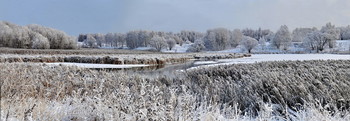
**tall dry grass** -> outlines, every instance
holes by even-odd
[[[174,76],[160,75],[156,77],[152,77],[145,75],[120,72],[92,70],[66,66],[56,66],[41,64],[17,63],[0,63],[1,93],[1,120],[129,120],[255,120],[350,120],[349,112],[350,78],[350,60],[340,60],[338,61],[306,61],[268,62],[253,64],[241,64],[213,67],[202,68],[185,72],[174,72]]]

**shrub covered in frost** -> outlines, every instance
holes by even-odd
[[[38,49],[42,48],[46,49],[48,47],[52,49],[73,49],[77,48],[77,43],[72,37],[68,36],[65,32],[58,30],[38,25],[19,26],[8,22],[2,21],[0,21],[0,46],[3,47],[25,48],[27,49],[31,48],[35,48]],[[50,42],[49,43],[49,46],[47,46],[46,41]]]
[[[50,44],[47,38],[46,38],[40,34],[35,34],[35,35],[32,46],[33,49],[50,49]]]

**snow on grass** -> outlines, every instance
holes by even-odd
[[[194,62],[194,65],[198,65],[209,64],[215,64],[219,62],[213,61],[197,61],[199,62]]]
[[[205,66],[214,66],[231,64],[250,63],[254,63],[272,61],[295,61],[314,60],[350,60],[350,55],[329,54],[328,54],[254,54],[250,57],[248,57],[233,59],[220,59],[214,62],[215,61],[203,62],[199,62],[196,64],[210,64],[196,67],[189,68],[189,69],[193,69]]]
[[[151,47],[140,47],[133,49],[136,50],[145,51],[156,50],[155,48]]]
[[[149,66],[150,65],[140,64],[126,64],[122,65],[108,64],[98,64],[82,63],[47,63],[45,64],[52,65],[59,65],[74,66],[85,68],[99,68],[97,69],[107,68],[111,69],[113,68],[117,69],[126,68],[144,67]]]

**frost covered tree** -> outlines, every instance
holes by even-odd
[[[277,47],[277,49],[280,49],[287,50],[290,45],[292,40],[291,39],[291,35],[289,31],[287,26],[286,25],[282,25],[278,31],[276,33],[273,39],[272,44],[273,45]]]
[[[32,24],[27,26],[29,29],[40,34],[48,39],[50,43],[50,48],[53,49],[75,49],[77,46],[76,40],[72,39],[72,37],[68,36],[65,32],[58,30],[42,26],[40,25]]]
[[[317,49],[317,41],[322,41],[323,37],[322,33],[318,31],[314,31],[316,32],[309,33],[306,37],[305,39],[304,37],[303,44],[306,48],[311,50],[315,50],[319,51],[319,49]]]
[[[327,33],[319,32],[321,31],[317,31],[313,32],[309,34],[308,35],[304,41],[304,47],[305,45],[308,49],[312,50],[316,50],[317,53],[323,51],[328,43],[329,43],[330,39],[329,41],[329,35]]]
[[[330,23],[327,23],[325,26],[324,25],[320,31],[316,31],[309,34],[307,36],[305,39],[304,46],[305,46],[309,49],[314,50],[316,50],[316,52],[320,52],[324,50],[327,46],[327,44],[329,48],[333,48],[335,45],[335,40],[340,38],[340,33],[339,29],[335,28],[335,26]]]
[[[117,46],[118,44],[118,46],[115,47],[121,46],[119,47],[124,47],[124,46],[126,43],[126,34],[122,33],[118,33],[115,35],[117,38],[115,42]]]
[[[168,45],[169,50],[171,50],[175,47],[176,43],[175,39],[174,39],[170,37],[171,38],[166,39],[167,47]]]
[[[147,31],[141,30],[139,31],[131,31],[127,33],[126,38],[126,43],[129,48],[133,49],[139,47],[147,47],[151,39],[154,35],[152,34],[155,34],[151,31]]]
[[[26,27],[21,26],[17,26],[13,28],[14,35],[12,36],[14,36],[14,40],[11,41],[13,41],[12,43],[12,47],[19,48],[27,48],[25,49],[31,48],[32,40],[32,38],[30,38],[29,34],[33,32],[31,31]]]
[[[187,52],[200,52],[204,50],[205,50],[205,46],[203,40],[199,39],[197,40],[188,48]]]
[[[330,24],[332,23],[327,23],[326,25],[321,28],[320,33],[321,31],[324,35],[326,40],[329,47],[330,48],[334,48],[336,44],[335,40],[339,39],[340,35],[340,33],[339,29],[336,28],[335,25]]]
[[[93,48],[94,48],[98,47],[96,39],[90,34],[89,35],[88,33],[87,38],[84,42],[84,47]]]
[[[87,34],[79,34],[78,37],[78,42],[82,42],[87,38]]]
[[[204,38],[204,42],[207,49],[216,51],[221,50],[223,50],[229,47],[230,45],[230,38],[231,38],[229,30],[228,30],[224,28],[215,28],[217,29],[213,29],[207,30],[206,36]]]
[[[167,47],[167,43],[165,41],[164,37],[156,36],[152,38],[149,44],[150,44],[150,46],[155,48],[157,51],[161,51],[162,49]]]
[[[255,30],[248,28],[244,29],[243,28],[242,32],[244,36],[248,36],[254,38],[255,36]]]
[[[253,38],[248,36],[244,36],[242,39],[241,44],[248,52],[249,53],[251,53],[251,50],[257,46],[258,45],[258,41],[257,40]]]
[[[269,34],[265,36],[266,42],[272,42],[273,39],[275,35],[276,34],[272,32],[270,33]]]
[[[37,40],[38,34],[48,39],[50,45],[49,47],[53,49],[73,49],[77,47],[76,41],[62,31],[34,24],[26,26],[21,26],[17,25],[7,22],[1,21],[0,24],[0,46],[12,47],[17,48],[32,48],[33,46],[34,41]]]
[[[126,42],[127,46],[131,49],[137,48],[138,46],[137,42],[138,40],[138,33],[135,31],[131,31],[127,33],[126,38]]]
[[[106,44],[110,46],[111,47],[116,47],[119,45],[116,43],[116,39],[117,39],[116,33],[107,33],[105,36],[105,40]]]
[[[231,40],[230,41],[231,47],[235,47],[233,48],[237,47],[242,39],[243,35],[241,31],[238,29],[236,29],[232,31],[231,34]]]
[[[50,44],[47,38],[41,35],[42,34],[35,33],[35,35],[33,39],[32,49],[50,49]]]
[[[139,46],[143,47],[147,47],[149,43],[153,36],[152,33],[152,31],[141,30],[143,31],[139,31],[139,43],[138,41],[139,45]]]
[[[270,33],[271,33],[271,31],[267,29],[265,30],[264,30],[260,28],[257,30],[255,30],[248,28],[244,29],[243,28],[242,32],[244,36],[248,36],[256,39],[257,40],[261,38],[262,37],[264,37]]]
[[[195,40],[200,39],[204,37],[204,34],[200,32],[192,31],[188,31],[184,30],[182,31],[178,34],[177,35],[181,40],[185,41],[189,41],[193,43]]]
[[[261,37],[263,38],[260,38],[258,42],[261,47],[262,50],[265,50],[266,46],[266,41],[265,37]]]
[[[174,35],[173,38],[176,42],[176,44],[180,44],[178,45],[182,46],[184,42],[181,38],[176,35]]]
[[[13,31],[11,27],[8,25],[12,23],[9,23],[4,21],[0,21],[0,46],[10,47],[11,46],[10,43],[12,41],[13,37],[12,34],[13,36]]]
[[[292,42],[303,42],[303,41],[307,36],[308,34],[313,32],[318,30],[316,29],[318,28],[313,27],[315,28],[297,28],[293,30],[292,35]]]
[[[338,27],[338,28],[340,32],[340,40],[350,40],[350,24],[349,26],[343,27]]]
[[[32,38],[31,34],[35,33],[26,27],[13,24],[9,22],[1,21],[0,24],[0,44],[1,46],[19,48],[31,48],[31,45],[33,41],[33,36]]]
[[[96,40],[97,45],[98,47],[102,47],[105,42],[106,44],[105,39],[105,35],[100,33],[96,33],[98,34],[92,34],[92,35]]]

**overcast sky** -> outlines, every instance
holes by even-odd
[[[328,22],[341,26],[350,25],[350,0],[0,0],[0,19],[21,25],[34,24],[38,24],[55,28],[62,30],[71,35],[77,35],[80,33],[96,33],[119,32],[126,32],[130,30],[137,30],[141,29],[145,30],[168,31],[177,32],[181,30],[192,30],[205,32],[209,28],[224,27],[230,29],[236,29],[251,28],[256,29],[260,27],[266,29],[277,30],[281,25],[285,24],[291,30],[297,27],[320,27]]]

